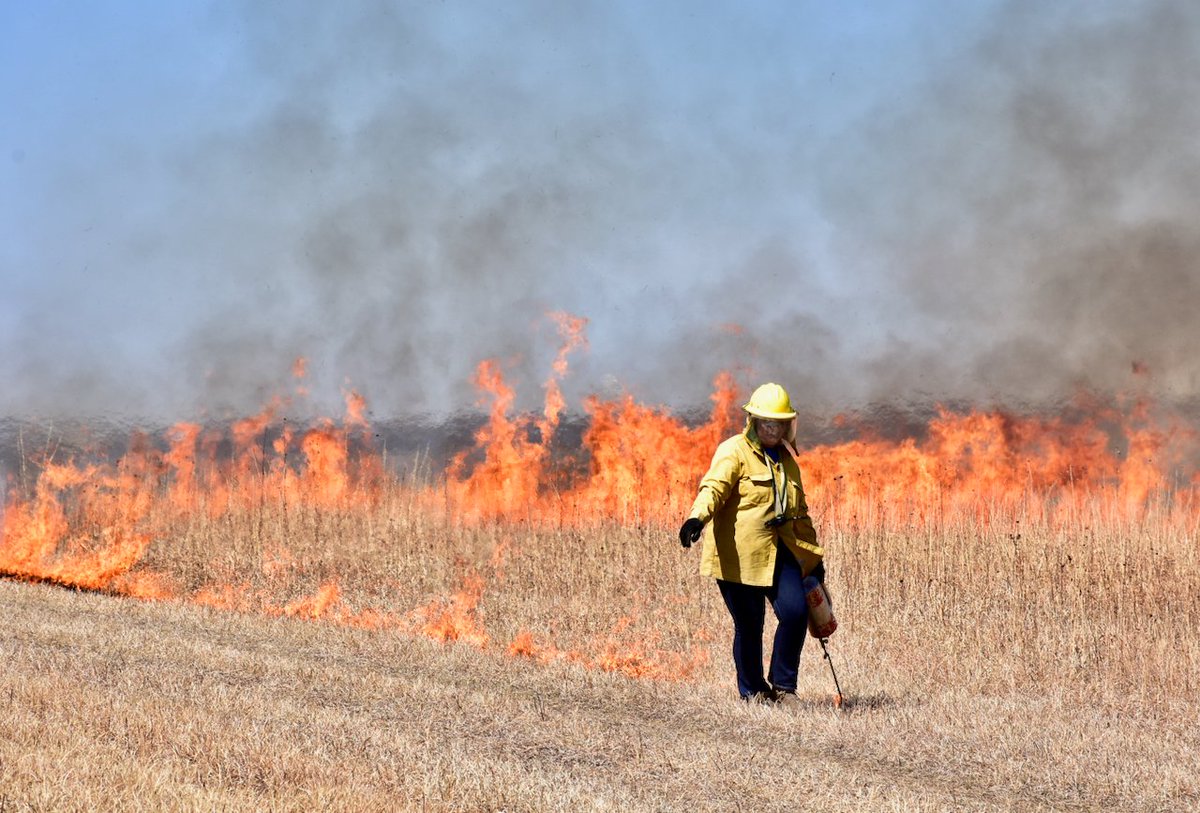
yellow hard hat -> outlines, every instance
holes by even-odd
[[[748,403],[744,405],[743,409],[750,414],[757,417],[768,419],[785,420],[794,418],[797,414],[792,407],[788,393],[782,386],[774,383],[766,383],[757,388],[752,394]]]

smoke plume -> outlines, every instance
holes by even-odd
[[[0,255],[27,275],[5,333],[3,413],[103,411],[172,417],[252,410],[288,387],[293,360],[307,356],[311,396],[326,411],[349,385],[364,393],[376,415],[449,414],[475,405],[471,371],[483,358],[499,358],[527,408],[537,402],[557,345],[551,309],[588,317],[590,351],[575,357],[563,390],[575,408],[586,393],[629,390],[642,400],[683,408],[703,406],[714,374],[730,368],[747,387],[768,379],[787,383],[809,407],[838,411],[872,401],[966,400],[1028,405],[1065,398],[1078,391],[1151,390],[1178,400],[1200,395],[1193,355],[1200,304],[1200,101],[1190,85],[1200,66],[1200,6],[1149,0],[1052,10],[1032,2],[1000,3],[944,40],[931,13],[913,46],[867,58],[865,34],[845,20],[824,51],[809,42],[815,11],[802,4],[689,17],[682,8],[533,3],[503,12],[488,4],[221,4],[203,21],[210,36],[232,44],[223,64],[190,100],[188,128],[153,119],[151,143],[113,133],[58,157],[22,147],[21,177],[37,181],[27,250]]]

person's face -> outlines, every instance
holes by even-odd
[[[760,441],[764,447],[773,447],[779,444],[783,439],[788,421],[782,420],[773,420],[760,418],[756,418],[756,433]]]

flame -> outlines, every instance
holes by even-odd
[[[344,434],[331,424],[327,423],[306,433],[301,443],[301,448],[306,464],[298,484],[300,491],[317,504],[325,506],[336,506],[344,501],[350,489],[350,477],[347,466],[349,457]]]
[[[247,613],[255,612],[257,608],[261,606],[261,598],[255,598],[253,589],[249,583],[244,582],[239,584],[227,584],[211,585],[201,588],[189,600],[194,604],[219,610]]]
[[[733,432],[738,420],[733,411],[737,390],[731,375],[723,372],[714,381],[713,406],[708,422],[692,429],[663,410],[640,405],[629,394],[617,401],[605,402],[593,397],[585,404],[592,421],[584,437],[584,444],[591,460],[590,475],[567,499],[576,514],[617,518],[621,521],[637,521],[682,516],[693,498],[696,485],[710,462],[712,451],[720,441]]]
[[[152,537],[136,528],[150,507],[153,496],[145,473],[155,464],[136,443],[117,468],[108,472],[95,465],[81,466],[47,463],[42,469],[31,500],[9,499],[0,526],[0,571],[22,578],[47,581],[94,590],[113,589],[143,598],[160,598],[168,588],[164,576],[133,577],[130,573],[146,551]],[[67,505],[73,506],[72,516],[68,516]]]
[[[403,622],[399,616],[372,608],[366,608],[357,612],[348,607],[344,601],[341,590],[335,579],[322,584],[313,595],[300,597],[278,608],[267,603],[263,605],[263,612],[269,615],[283,616],[312,621],[328,621],[339,625],[371,630],[379,630],[398,627]]]
[[[314,596],[301,598],[289,603],[282,608],[282,615],[312,619],[318,619],[328,614],[331,608],[338,606],[341,602],[340,591],[336,582],[327,582],[320,587]]]
[[[629,392],[612,399],[588,397],[581,406],[586,425],[580,449],[564,450],[559,434],[567,405],[561,389],[573,354],[586,348],[586,319],[554,312],[560,344],[543,387],[544,403],[534,414],[514,414],[515,394],[497,360],[481,361],[473,378],[489,411],[470,448],[458,453],[433,485],[407,484],[394,474],[372,442],[366,398],[346,386],[344,415],[298,426],[285,420],[290,401],[281,397],[225,428],[180,421],[158,438],[135,434],[120,460],[33,461],[36,476],[20,488],[10,482],[0,525],[0,574],[156,600],[176,600],[223,610],[381,630],[504,651],[542,664],[561,662],[648,679],[673,680],[692,676],[706,665],[712,646],[699,632],[687,652],[668,647],[631,613],[598,636],[558,640],[512,619],[516,633],[507,645],[488,623],[485,600],[505,588],[514,539],[501,530],[513,526],[587,529],[601,522],[672,525],[685,514],[717,443],[741,429],[738,388],[731,373],[716,375],[708,417],[691,423],[662,407],[640,403]],[[834,427],[846,439],[802,449],[799,460],[813,512],[825,527],[915,527],[958,522],[987,523],[1030,513],[1048,523],[1070,524],[1088,504],[1100,504],[1115,517],[1136,520],[1152,509],[1191,529],[1200,517],[1197,433],[1187,422],[1146,398],[1121,398],[1106,403],[1083,395],[1059,415],[1018,415],[997,409],[962,411],[939,406],[923,431],[900,440],[886,437],[868,423],[843,415]],[[217,520],[301,509],[332,520],[352,514],[369,517],[399,495],[431,511],[444,510],[457,527],[493,524],[494,543],[449,595],[421,596],[406,606],[363,607],[332,573],[311,574],[280,540],[259,539],[241,571],[217,562],[201,578],[177,579],[155,566],[170,558],[169,531],[198,517]],[[297,380],[307,375],[302,357],[292,368]]]
[[[367,404],[366,399],[355,390],[351,389],[343,392],[346,405],[345,425],[365,430],[369,427],[365,416]]]
[[[696,645],[690,652],[682,653],[666,652],[659,649],[656,636],[632,640],[624,633],[631,625],[633,619],[623,616],[605,639],[596,661],[598,668],[604,671],[621,673],[629,677],[670,681],[685,679],[709,662],[708,650]]]
[[[538,646],[530,632],[526,630],[520,630],[509,645],[506,650],[509,655],[529,658],[546,662],[553,659],[553,655],[544,659],[542,648]]]
[[[552,373],[545,385],[546,394],[542,420],[539,424],[540,433],[545,446],[557,426],[561,414],[566,405],[558,382],[565,377],[568,371],[568,358],[571,353],[587,345],[584,329],[587,323],[586,319],[561,312],[554,312],[549,315],[558,327],[559,334],[563,342],[552,365]]]
[[[661,649],[655,634],[642,638],[630,633],[633,621],[630,617],[621,617],[609,632],[590,641],[583,650],[561,650],[548,640],[540,642],[527,630],[520,630],[505,650],[509,655],[530,659],[542,664],[557,662],[575,663],[590,669],[619,673],[632,678],[672,681],[686,680],[710,663],[710,656],[706,644],[709,636],[702,634],[695,636],[697,641],[688,652],[680,653]]]
[[[196,510],[199,497],[196,485],[196,448],[201,429],[198,424],[182,422],[172,426],[168,433],[170,444],[169,450],[164,456],[164,464],[175,473],[168,499],[182,511],[189,512]]]
[[[522,629],[516,635],[507,647],[506,652],[511,656],[529,659],[544,665],[556,662],[567,662],[588,665],[588,658],[581,652],[577,650],[564,650],[560,649],[548,640],[539,642],[530,631]]]
[[[410,616],[419,632],[435,640],[443,642],[459,641],[481,648],[486,648],[491,641],[478,614],[478,607],[486,584],[483,578],[477,574],[471,574],[465,580],[462,588],[447,601],[436,599],[427,606],[413,611]]]
[[[540,443],[531,442],[521,431],[522,427],[508,415],[515,396],[513,390],[506,385],[495,362],[485,361],[478,366],[474,381],[479,388],[493,397],[488,423],[475,433],[476,449],[483,450],[483,459],[476,464],[470,475],[464,475],[469,452],[462,452],[453,459],[447,472],[449,492],[452,501],[464,514],[478,518],[505,516],[519,516],[528,506],[528,496],[537,492],[547,438]]]
[[[492,398],[489,420],[475,435],[475,449],[456,456],[447,473],[451,495],[460,517],[480,519],[536,519],[569,524],[593,522],[602,517],[639,521],[677,515],[692,497],[689,493],[707,466],[714,447],[738,425],[733,406],[737,401],[737,389],[730,373],[720,373],[714,381],[713,410],[707,423],[691,429],[664,409],[640,405],[628,394],[613,402],[590,397],[584,407],[591,420],[583,439],[590,472],[578,482],[565,482],[548,464],[553,425],[543,422],[540,440],[531,440],[525,424],[509,415],[514,397],[495,361],[484,361],[476,373],[475,384]],[[484,456],[467,474],[467,461],[473,450]],[[544,414],[556,416],[554,404],[547,403]],[[548,399],[558,391],[547,387]]]
[[[307,621],[320,621],[368,630],[379,630],[401,628],[404,621],[399,615],[368,607],[356,612],[346,605],[336,579],[322,583],[313,594],[301,596],[282,605],[275,605],[265,591],[254,589],[249,583],[210,585],[200,589],[189,598],[190,603],[219,610],[250,614],[254,613]]]
[[[293,377],[296,381],[295,391],[297,395],[304,396],[308,395],[308,388],[302,383],[307,374],[307,359],[303,357],[297,357],[292,366],[292,373]]]
[[[1128,516],[1137,516],[1153,495],[1166,496],[1171,490],[1170,473],[1196,452],[1197,433],[1171,419],[1152,425],[1150,405],[1139,401],[1124,415],[1110,408],[1095,408],[1088,417],[1072,421],[1060,416],[1015,417],[1000,411],[956,413],[940,406],[923,441],[910,438],[897,442],[868,438],[809,449],[798,458],[811,494],[831,505],[843,521],[870,505],[876,521],[898,522],[908,514],[922,523],[968,518],[985,521],[1022,505],[1052,519],[1066,519],[1082,501],[1099,495],[1114,498]],[[1112,451],[1114,436],[1125,441],[1128,451],[1124,458]],[[1187,495],[1179,495],[1176,506],[1188,510]]]

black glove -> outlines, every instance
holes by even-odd
[[[681,543],[684,548],[690,548],[693,543],[699,539],[703,531],[704,523],[697,518],[688,518],[679,530],[679,538]]]
[[[809,575],[815,578],[822,583],[825,581],[825,569],[822,561],[818,563],[810,573]]]

